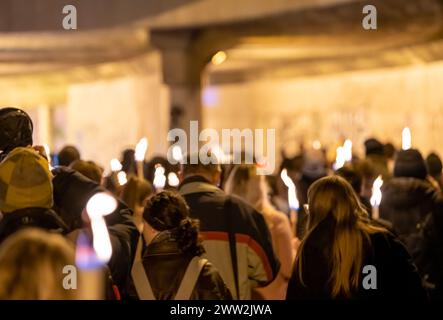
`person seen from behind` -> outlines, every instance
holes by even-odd
[[[270,233],[263,215],[239,197],[228,195],[219,188],[221,173],[221,167],[215,155],[210,153],[211,160],[208,164],[203,163],[198,155],[188,155],[186,161],[182,166],[180,175],[182,179],[179,189],[180,194],[184,197],[190,208],[190,216],[199,220],[202,236],[207,258],[219,271],[235,299],[247,300],[251,298],[252,289],[258,287],[265,287],[274,280],[278,273],[280,266],[273,249]]]
[[[360,203],[358,197],[348,182],[339,176],[329,176],[316,181],[310,188],[308,192],[308,224],[307,233],[298,250],[293,272],[288,288],[286,299],[386,299],[411,298],[425,300],[427,296],[421,284],[420,278],[409,254],[403,244],[384,228],[372,225],[367,213]],[[371,279],[366,279],[369,275],[365,267],[370,265]]]
[[[270,202],[268,196],[268,186],[264,175],[257,175],[255,165],[245,165],[236,165],[231,172],[227,180],[225,187],[226,194],[233,194],[240,197],[254,207],[258,212],[262,213],[271,234],[273,248],[281,264],[277,278],[271,284],[266,287],[257,289],[256,292],[266,299],[271,300],[283,300],[286,292],[287,286],[291,273],[296,250],[295,248],[298,241],[295,238],[287,215],[275,209]]]
[[[149,198],[143,213],[143,234],[137,250],[134,265],[131,272],[133,285],[135,289],[134,296],[142,300],[228,300],[232,298],[230,293],[218,272],[210,262],[200,256],[205,252],[199,236],[198,221],[189,217],[189,209],[185,201],[179,194],[169,191],[163,191]]]
[[[135,224],[141,233],[143,229],[143,212],[148,198],[154,191],[153,187],[150,182],[144,179],[141,179],[135,176],[131,175],[128,180],[123,189],[121,197],[122,201],[132,210]]]

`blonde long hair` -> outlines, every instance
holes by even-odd
[[[76,299],[76,290],[66,290],[63,286],[63,279],[65,276],[62,269],[67,265],[74,265],[74,247],[65,239],[60,235],[47,232],[40,229],[32,228],[26,228],[17,232],[6,239],[0,248],[0,300],[67,300]]]
[[[308,231],[298,250],[295,263],[295,272],[303,285],[303,271],[302,267],[303,253],[306,245],[311,239],[312,234],[319,224],[329,218],[333,229],[333,240],[330,244],[331,272],[329,280],[332,288],[332,297],[342,296],[351,297],[353,292],[359,287],[361,273],[364,256],[364,244],[370,244],[370,235],[379,232],[387,232],[384,228],[377,227],[370,224],[368,215],[351,186],[347,181],[338,176],[331,176],[317,180],[310,188],[308,192],[309,215],[308,222]]]

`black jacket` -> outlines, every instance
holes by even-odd
[[[52,209],[36,208],[27,208],[11,212],[3,215],[3,217],[0,221],[0,243],[4,241],[8,236],[26,227],[32,227],[41,228],[56,233],[65,234],[68,230],[66,225],[58,215]]]
[[[178,244],[169,231],[164,231],[157,235],[149,245],[144,248],[142,258],[144,268],[155,296],[157,300],[172,300],[177,292],[189,263],[195,255],[191,253],[184,253],[179,250]],[[231,300],[232,296],[218,272],[209,261],[203,268],[189,300]],[[133,297],[138,298],[134,287],[131,280],[129,291]]]
[[[388,221],[392,224],[392,228],[399,238],[406,246],[411,255],[420,250],[419,246],[419,242],[421,230],[428,215],[433,212],[443,212],[443,199],[439,191],[428,182],[424,180],[413,178],[396,177],[387,182],[382,189],[382,200],[380,206],[380,218]]]
[[[420,234],[419,242],[417,251],[413,253],[413,257],[416,264],[423,279],[424,284],[428,291],[431,299],[443,299],[443,212],[436,210],[431,213],[426,219]]]
[[[129,278],[132,265],[139,236],[139,232],[133,222],[132,213],[124,203],[120,202],[118,208],[111,214],[105,217],[108,228],[113,251],[112,256],[108,264],[113,279],[115,283],[120,289],[124,289]],[[55,176],[53,180],[54,192],[54,201],[58,211],[63,219],[68,225],[70,231],[83,227],[81,215],[90,197],[96,193],[107,191],[96,183],[77,172],[66,168],[61,167],[52,171]]]
[[[421,284],[420,278],[412,261],[404,246],[391,233],[377,233],[370,236],[371,245],[365,244],[365,255],[363,265],[372,265],[376,267],[377,281],[377,289],[364,290],[362,283],[364,276],[363,272],[358,290],[352,294],[354,299],[389,299],[410,298],[426,300],[426,293]],[[286,300],[301,299],[331,299],[331,286],[329,280],[331,269],[328,262],[330,254],[326,249],[334,236],[323,221],[312,233],[304,248],[302,260],[303,280],[305,285],[301,284],[298,275],[293,274],[289,283]]]

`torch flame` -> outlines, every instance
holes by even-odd
[[[122,170],[122,165],[118,159],[115,158],[110,161],[111,171],[113,172],[117,172],[121,170]]]
[[[117,209],[117,202],[114,197],[104,192],[93,195],[88,202],[86,208],[91,223],[91,227],[93,235],[93,247],[96,253],[98,260],[103,263],[107,263],[110,259],[112,255],[112,248],[109,235],[104,216],[108,215]]]
[[[343,147],[341,146],[337,148],[336,153],[336,160],[333,166],[334,170],[337,170],[343,167],[346,161],[345,155],[345,151]]]
[[[402,132],[402,149],[405,150],[410,149],[411,147],[411,132],[409,128],[407,127],[405,127]]]
[[[381,175],[379,175],[375,181],[374,181],[372,189],[372,195],[370,199],[370,202],[373,207],[378,207],[380,204],[382,199],[382,195],[381,188],[383,184],[383,181]]]
[[[299,202],[297,198],[296,191],[296,187],[294,183],[287,173],[287,169],[283,169],[281,173],[281,178],[288,189],[288,200],[289,206],[291,210],[298,210],[299,208]]]
[[[138,161],[144,161],[146,152],[148,148],[148,141],[146,137],[145,137],[141,139],[136,146],[135,153],[135,160]]]
[[[127,182],[127,176],[125,172],[124,171],[120,171],[117,175],[117,179],[120,186],[122,186],[126,184]]]
[[[156,164],[155,167],[154,178],[153,182],[154,186],[157,190],[162,189],[163,189],[166,183],[165,168],[160,165],[161,164]]]
[[[182,161],[183,157],[182,149],[177,145],[174,145],[172,149],[172,156],[175,161],[180,162]]]
[[[168,184],[173,187],[177,187],[178,186],[180,182],[178,177],[175,172],[170,172],[168,175]]]
[[[49,168],[51,171],[53,168],[51,162],[51,158],[49,145],[47,144],[43,144],[43,147],[45,151],[48,162]]]
[[[343,149],[344,155],[344,159],[346,162],[351,161],[352,161],[352,149],[353,145],[351,140],[349,139],[348,139],[344,142]]]

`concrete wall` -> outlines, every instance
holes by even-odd
[[[120,152],[125,148],[134,147],[141,137],[146,136],[150,142],[148,157],[156,153],[165,153],[167,148],[166,138],[169,122],[168,118],[169,114],[166,89],[154,78],[147,76],[146,77],[126,78],[72,86],[69,91],[67,107],[66,143],[72,143],[80,148],[83,159],[94,159],[103,165],[108,166],[110,159],[120,156]]]
[[[443,63],[397,69],[370,71],[300,79],[259,80],[240,84],[225,85],[209,88],[203,94],[204,109],[203,114],[205,126],[219,129],[224,128],[275,128],[277,132],[277,150],[282,148],[290,154],[296,152],[300,141],[310,144],[317,139],[323,144],[335,147],[346,138],[352,138],[357,151],[362,151],[363,141],[370,136],[375,136],[385,141],[390,141],[401,147],[401,131],[404,126],[408,126],[412,129],[413,146],[427,152],[434,149],[443,155],[443,91],[440,87],[443,80]]]

